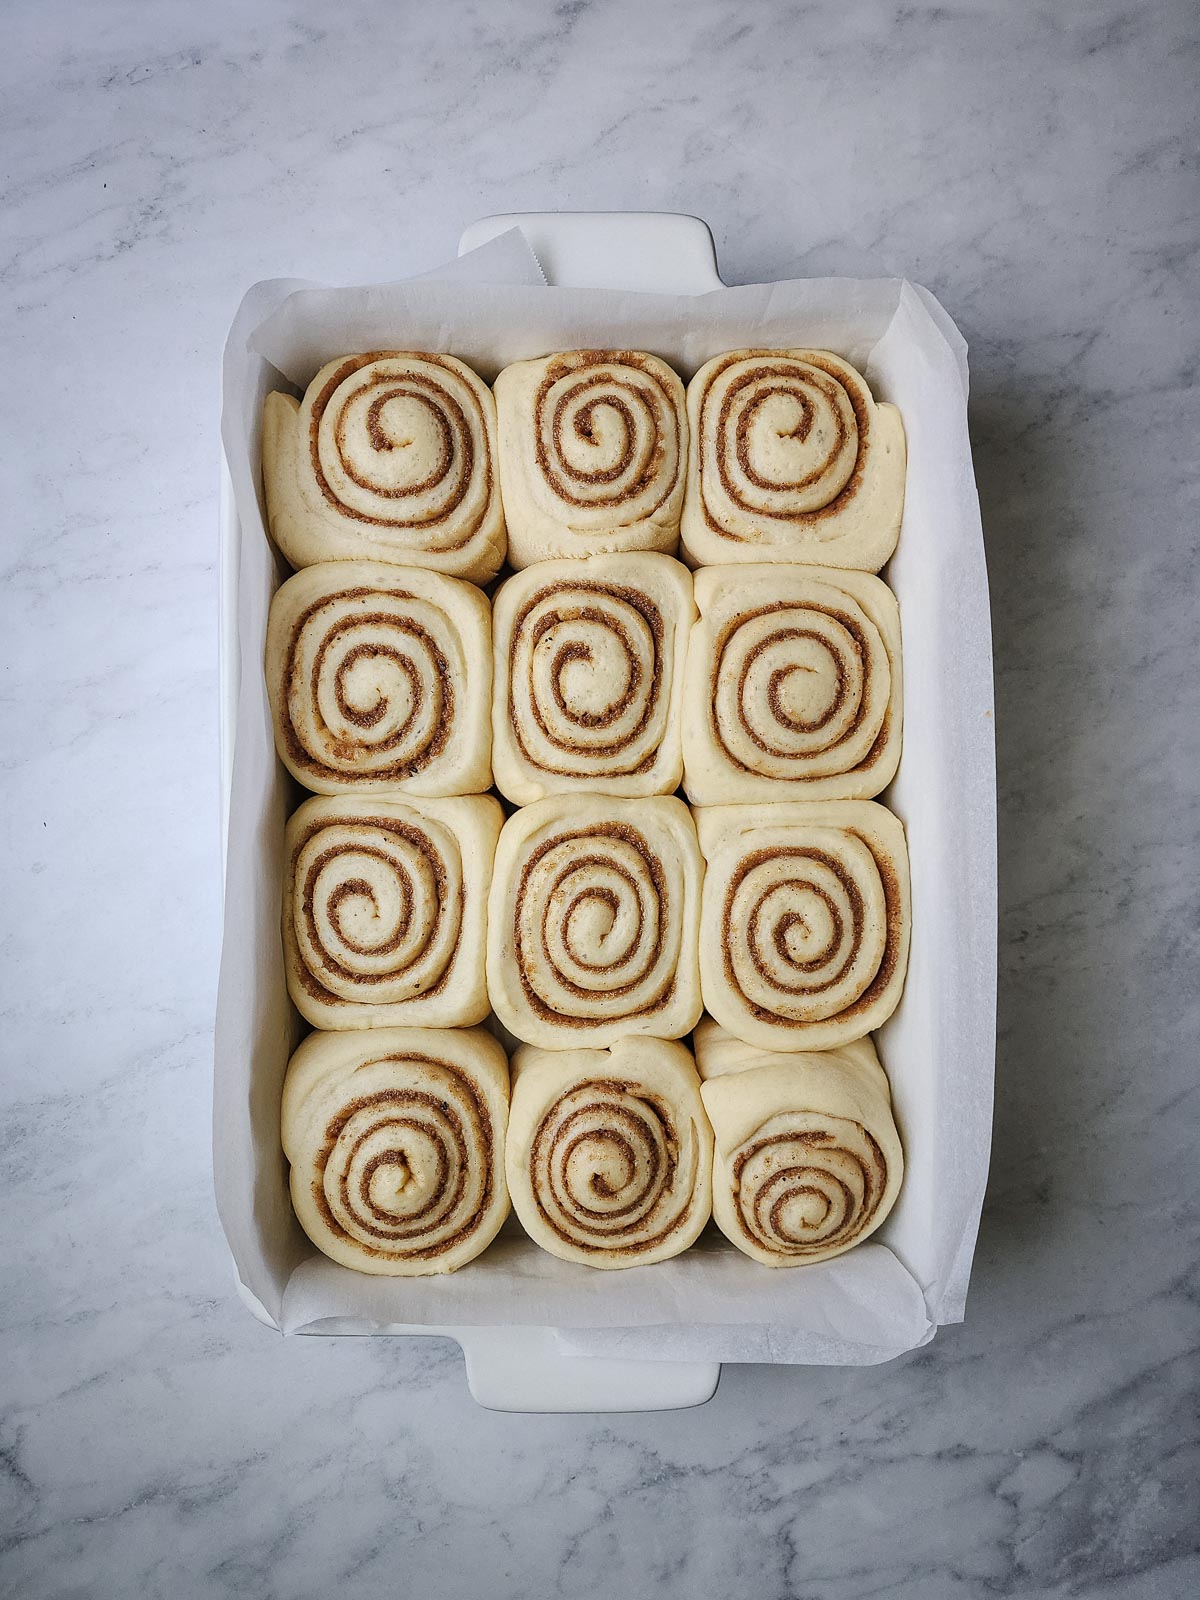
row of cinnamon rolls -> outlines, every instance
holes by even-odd
[[[676,796],[636,800],[590,795],[548,798],[516,811],[506,822],[494,798],[310,797],[287,824],[283,933],[289,991],[302,1017],[319,1028],[354,1031],[394,1026],[457,1027],[480,1024],[491,1011],[519,1041],[550,1049],[606,1047],[633,1036],[684,1038],[706,1012],[739,1039],[772,1052],[837,1048],[879,1027],[897,1007],[906,974],[910,921],[909,872],[903,827],[890,811],[869,800],[719,807],[690,811]]]
[[[310,1239],[342,1266],[378,1275],[411,1276],[452,1271],[477,1257],[495,1239],[512,1205],[530,1238],[557,1257],[601,1269],[649,1265],[678,1255],[695,1242],[710,1217],[740,1250],[767,1266],[792,1266],[835,1257],[868,1237],[887,1217],[899,1190],[904,1162],[886,1079],[868,1039],[827,1054],[768,1055],[745,1048],[708,1022],[696,1034],[694,1056],[678,1042],[628,1037],[610,1048],[552,1052],[521,1046],[508,1064],[502,1045],[486,1030],[387,1029],[377,1033],[313,1033],[292,1058],[283,1092],[282,1129],[295,1210]]]
[[[275,542],[296,568],[328,560],[382,559],[486,583],[506,559],[516,569],[550,558],[645,550],[682,554],[692,566],[792,560],[877,573],[896,547],[905,493],[905,438],[898,410],[876,400],[856,368],[829,351],[750,349],[721,354],[701,365],[686,389],[668,363],[647,352],[592,349],[558,353],[505,367],[491,389],[465,362],[447,354],[401,351],[365,353],[332,360],[316,374],[302,398],[272,392],[265,404],[262,449],[268,518]]]
[[[694,574],[667,555],[637,553],[538,563],[508,578],[490,602],[480,588],[443,575],[376,562],[329,562],[308,567],[284,583],[271,606],[266,667],[280,756],[297,779],[313,792],[407,793],[432,797],[480,793],[494,785],[513,803],[525,804],[549,794],[600,791],[633,798],[684,790],[694,805],[760,800],[874,797],[892,781],[899,758],[902,716],[900,622],[892,590],[871,574],[799,565],[705,568]]]

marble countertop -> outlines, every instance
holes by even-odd
[[[1198,1593],[1197,1278],[1197,655],[1195,13],[1186,3],[886,6],[588,3],[158,5],[12,2],[0,67],[3,174],[4,731],[6,874],[0,1327],[0,1592],[48,1596],[679,1595],[1175,1597]],[[685,210],[710,221],[728,282],[810,274],[906,274],[932,287],[971,341],[973,430],[993,590],[1001,799],[1000,1039],[994,1164],[966,1322],[910,1356],[874,1369],[729,1368],[707,1407],[651,1416],[535,1418],[484,1413],[469,1400],[457,1347],[443,1341],[278,1339],[238,1304],[209,1186],[210,1056],[219,913],[215,546],[219,348],[244,286],[275,274],[358,281],[419,271],[452,254],[462,225],[487,212],[545,208]]]

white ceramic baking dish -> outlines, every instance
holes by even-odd
[[[986,576],[976,512],[957,541],[953,570],[945,572],[946,635],[922,644],[908,676],[908,695],[921,694],[922,663],[945,666],[945,649],[956,650],[955,671],[968,686],[939,727],[917,714],[910,722],[916,744],[936,738],[951,752],[935,818],[906,816],[912,839],[915,826],[914,901],[939,927],[940,939],[956,941],[962,953],[952,973],[936,972],[923,957],[919,923],[910,986],[919,986],[910,1008],[940,1062],[957,1064],[967,1082],[990,1086],[994,1052],[995,950],[995,797]],[[658,1409],[699,1404],[714,1392],[720,1368],[714,1360],[619,1359],[585,1354],[587,1333],[574,1327],[566,1337],[542,1327],[372,1325],[331,1317],[304,1328],[307,1333],[448,1334],[463,1347],[471,1392],[481,1404],[500,1409],[555,1411]],[[551,284],[698,295],[720,287],[711,235],[698,219],[658,214],[534,214],[483,219],[463,233],[460,255],[519,224]],[[239,639],[237,583],[243,567],[239,521],[227,470],[221,496],[221,695],[223,840],[227,835],[241,666],[258,675],[262,640]],[[970,1183],[982,1198],[987,1132],[976,1110],[966,1143],[973,1166]],[[218,1032],[237,1006],[236,978],[223,966]],[[917,1282],[932,1296],[936,1290],[915,1249],[899,1248]],[[978,1213],[977,1206],[958,1251],[958,1276],[964,1286]],[[239,1291],[260,1321],[279,1326],[253,1291],[239,1280]],[[937,1320],[956,1320],[962,1308],[942,1301],[942,1314],[931,1316],[927,1337]],[[269,1150],[256,1148],[255,1159],[267,1165],[281,1161],[276,1143]],[[905,575],[900,558],[893,579],[905,610]],[[971,477],[963,429],[960,467]],[[944,838],[957,860],[945,860],[938,843]],[[896,808],[905,814],[903,782],[899,781]],[[218,1150],[218,1204],[222,1201],[222,1160]],[[597,1334],[597,1348],[613,1347],[612,1338]],[[928,574],[915,573],[909,582],[928,582]],[[702,1353],[705,1341],[697,1329],[696,1349]]]

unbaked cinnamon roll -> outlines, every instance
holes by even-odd
[[[521,1041],[549,1048],[603,1047],[631,1034],[675,1039],[691,1031],[701,1013],[697,965],[697,938],[702,862],[688,808],[672,796],[635,801],[598,795],[553,796],[517,811],[504,825],[497,849],[489,904],[487,973],[492,1006],[503,1025]]]
[[[894,777],[900,754],[901,718],[900,622],[894,594],[879,579],[864,573],[779,564],[703,569],[695,575],[695,596],[700,616],[690,635],[683,705],[684,785],[693,805],[716,805],[740,801],[871,797],[881,792]]]
[[[485,582],[495,574],[505,554],[504,520],[496,472],[495,405],[489,389],[468,366],[450,355],[399,351],[348,356],[327,363],[313,379],[301,403],[285,393],[268,394],[264,408],[262,454],[267,513],[272,537],[294,567],[341,559],[379,559]]]
[[[711,1212],[712,1133],[700,1097],[700,1087],[692,1057],[682,1045],[653,1038],[626,1038],[607,1050],[545,1051],[523,1046],[514,1054],[512,1100],[506,1149],[506,1172],[512,1202],[526,1232],[540,1246],[560,1258],[599,1268],[618,1268],[663,1261],[687,1249],[701,1232]]]
[[[691,577],[686,568],[665,555],[636,553],[537,564],[507,580],[496,595],[493,618],[493,766],[497,788],[514,803],[529,803],[549,793],[591,790],[627,796],[671,793],[678,787],[682,771],[680,744],[680,694],[689,626],[694,615]]]
[[[688,388],[688,412],[693,443],[681,527],[684,555],[692,566],[769,561],[795,561],[877,572],[895,550],[903,512],[906,438],[897,408],[874,400],[860,373],[830,351],[802,350],[737,350],[714,358],[699,369]]]
[[[487,894],[494,851],[503,818],[499,803],[487,796],[405,802],[360,796],[310,798],[291,817],[286,831],[283,933],[289,994],[306,1021],[327,1029],[373,1028],[401,1024],[435,1027],[465,1026],[482,1022],[489,1011],[484,967]]]
[[[711,1021],[696,1030],[695,1047],[703,1100],[714,1130],[713,1215],[722,1232],[744,1253],[770,1267],[796,1266],[836,1257],[868,1237],[886,1219],[897,1198],[903,1177],[903,1154],[892,1111],[889,1084],[870,1039],[853,1040],[835,1052],[778,1054],[757,1050],[726,1035]]]
[[[832,801],[823,803],[705,808],[696,813],[698,836],[706,861],[700,943],[701,980],[705,1009],[736,1037],[773,1051],[829,1050],[876,1029],[894,1011],[903,989],[910,935],[909,870],[903,826],[891,812],[871,801]]]
[[[309,1240],[334,1261],[363,1273],[394,1276],[429,1275],[454,1271],[480,1254],[496,1235],[509,1209],[502,1161],[508,1109],[508,1070],[503,1048],[483,1029],[450,1030],[395,1028],[370,1032],[313,1033],[302,1043],[289,1064],[282,1097],[281,1127],[295,1212]]]
[[[577,350],[514,364],[503,370],[496,381],[502,492],[509,533],[509,562],[518,569],[545,559],[618,551],[655,550],[671,553],[677,547],[687,451],[687,425],[683,383],[662,360],[643,352],[619,350]]]
[[[489,602],[477,587],[433,573],[379,563],[333,562],[309,567],[283,583],[271,603],[266,646],[266,676],[280,758],[303,786],[320,793],[401,791],[414,795],[441,796],[481,792],[490,786],[491,643]]]

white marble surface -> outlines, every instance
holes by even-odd
[[[688,1595],[1173,1597],[1197,1593],[1197,910],[1195,136],[1196,19],[1186,2],[922,6],[591,3],[157,5],[10,0],[0,72],[3,550],[5,899],[0,1328],[0,1593],[28,1596]],[[277,273],[359,281],[431,266],[476,214],[546,208],[676,208],[709,218],[729,282],[807,273],[907,273],[934,288],[972,341],[974,434],[993,582],[1002,809],[1001,1031],[994,1173],[966,1324],[893,1365],[867,1370],[729,1369],[707,1408],[646,1417],[528,1419],[483,1413],[468,1399],[457,1349],[436,1341],[277,1340],[236,1303],[209,1190],[209,1056],[218,931],[215,571],[217,361],[222,335],[245,284]]]

